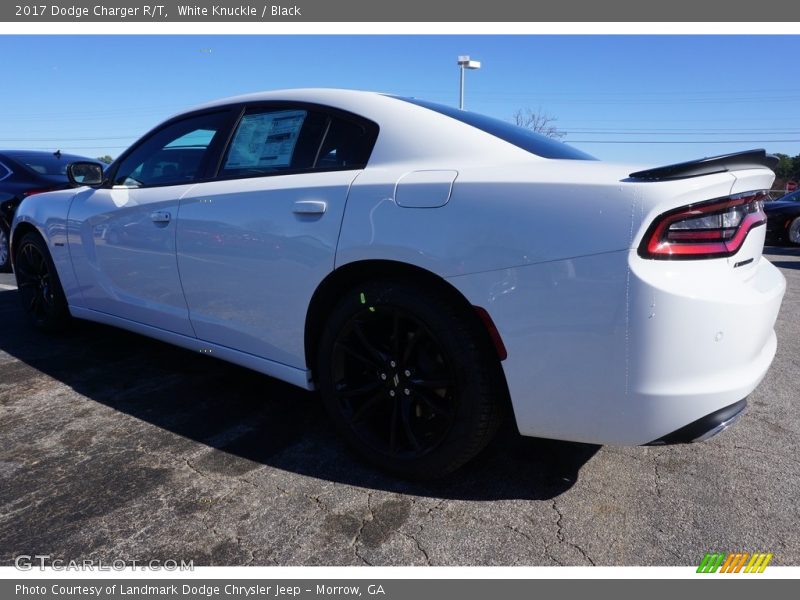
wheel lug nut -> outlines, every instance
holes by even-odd
[[[405,390],[404,388],[404,394],[408,396],[409,394],[410,396],[410,391],[407,387]]]
[[[381,373],[380,376],[380,377],[382,380],[386,380],[387,379],[387,375],[385,373]]]
[[[396,368],[396,362],[392,360],[391,362],[390,360],[390,366],[394,368],[395,366]]]
[[[395,391],[390,389],[389,394],[390,397],[394,397],[395,395]]]
[[[411,374],[410,370],[406,370],[405,369],[404,374],[406,377],[410,377],[411,375]]]

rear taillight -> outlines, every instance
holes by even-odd
[[[766,223],[766,216],[762,205],[767,196],[766,191],[744,193],[678,208],[660,215],[649,228],[639,248],[639,255],[645,258],[658,259],[696,259],[732,256],[740,249],[750,229]]]

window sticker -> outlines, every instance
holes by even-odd
[[[267,167],[289,167],[295,147],[307,113],[301,109],[244,115],[236,132],[224,169],[262,168]]]

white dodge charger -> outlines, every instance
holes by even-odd
[[[603,444],[660,444],[704,440],[733,422],[766,372],[776,351],[775,321],[786,286],[781,273],[762,256],[766,218],[761,204],[774,178],[769,155],[752,151],[651,169],[601,162],[568,146],[496,119],[414,99],[346,90],[292,90],[223,99],[176,116],[145,135],[103,172],[99,165],[78,162],[69,167],[73,189],[31,196],[17,210],[12,239],[13,263],[24,307],[36,327],[56,330],[73,317],[110,324],[242,365],[307,389],[317,389],[338,431],[366,459],[406,476],[435,478],[456,469],[484,448],[506,415],[524,435]]]

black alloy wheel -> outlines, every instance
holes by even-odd
[[[9,233],[4,225],[0,222],[0,272],[8,272],[10,269],[10,260]]]
[[[63,291],[54,265],[42,238],[37,233],[29,233],[24,236],[17,249],[15,257],[15,274],[23,309],[33,325],[41,330],[54,330],[62,328],[69,320],[69,314]]]
[[[429,479],[442,476],[456,469],[477,454],[489,441],[499,425],[505,387],[496,353],[486,342],[486,335],[475,328],[475,320],[440,290],[425,289],[410,281],[386,281],[367,284],[351,291],[334,309],[320,340],[317,379],[327,411],[343,438],[365,458],[383,468],[414,479]]]
[[[334,343],[333,362],[334,386],[340,412],[354,433],[370,450],[398,458],[418,458],[432,451],[443,441],[450,430],[456,413],[458,396],[452,367],[444,356],[440,342],[418,319],[399,307],[385,305],[377,308],[366,306],[352,317],[342,330]]]

